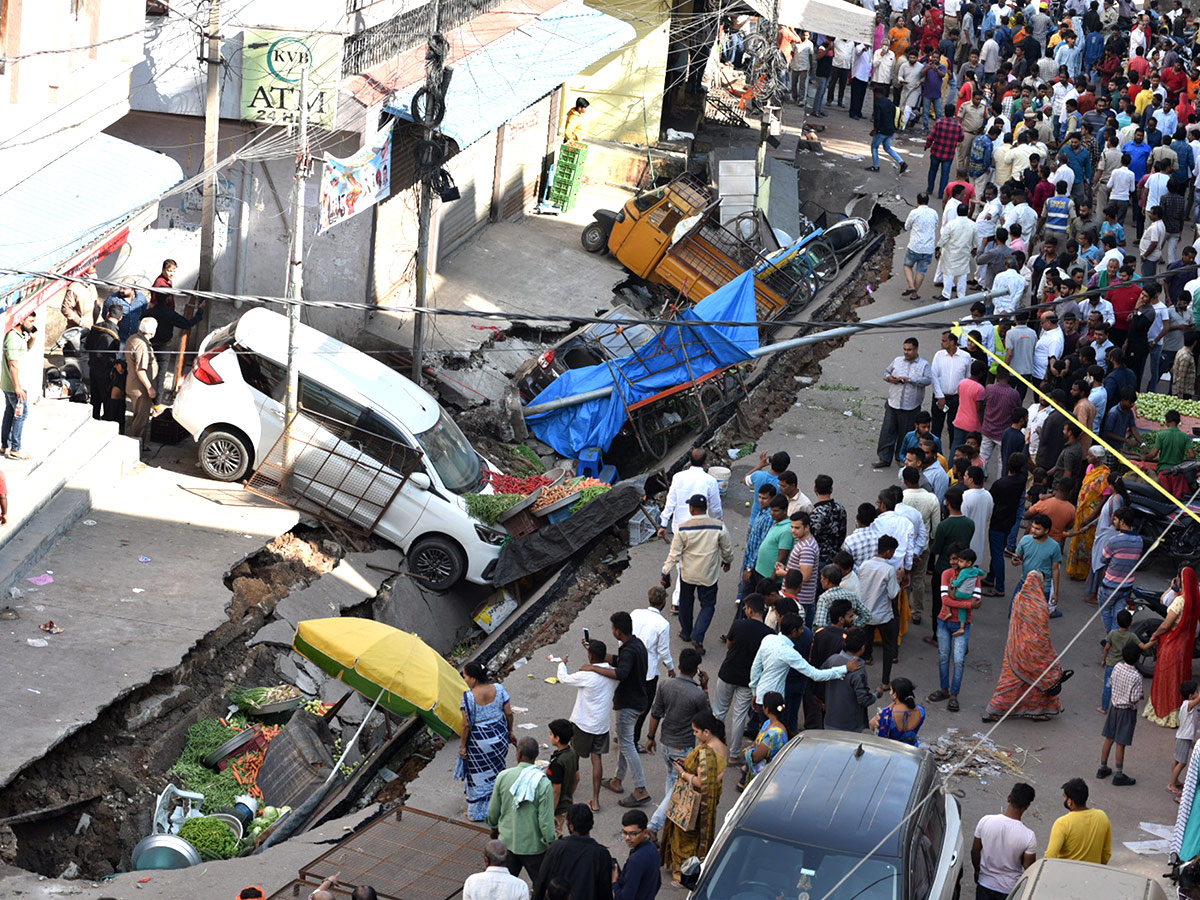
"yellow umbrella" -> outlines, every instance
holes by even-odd
[[[293,644],[295,650],[327,672],[373,701],[382,693],[380,705],[401,716],[418,715],[438,734],[446,738],[460,733],[462,727],[461,698],[467,686],[459,673],[436,652],[415,635],[375,621],[354,617],[306,620],[299,623]]]

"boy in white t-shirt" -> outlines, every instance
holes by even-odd
[[[1005,900],[1024,871],[1037,859],[1037,840],[1033,831],[1021,822],[1021,818],[1033,801],[1035,794],[1034,788],[1026,783],[1017,783],[1008,795],[1006,812],[982,817],[976,827],[971,856],[975,874],[977,900]]]
[[[1200,688],[1196,680],[1188,680],[1181,684],[1181,693],[1184,699],[1179,711],[1179,723],[1176,734],[1174,760],[1168,790],[1175,794],[1181,794],[1183,787],[1180,779],[1185,775],[1196,736],[1198,711],[1197,707],[1200,703]]]

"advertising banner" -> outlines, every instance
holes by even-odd
[[[247,29],[244,33],[242,64],[242,118],[269,125],[299,124],[299,101],[302,73],[307,67],[309,126],[331,130],[334,124],[341,71],[342,36],[335,34],[258,30]]]
[[[379,132],[372,140],[350,157],[343,159],[327,156],[323,165],[320,187],[319,212],[319,233],[369,208],[390,196],[390,170],[393,122]]]

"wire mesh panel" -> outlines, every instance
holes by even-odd
[[[391,900],[448,900],[459,892],[466,877],[483,868],[483,849],[491,835],[487,829],[406,807],[400,807],[340,843],[337,847],[314,860],[300,870],[301,879],[315,884],[340,871],[342,884],[373,886],[379,897]]]
[[[315,518],[367,534],[374,530],[421,459],[422,452],[406,444],[306,410],[300,410],[246,484],[249,491],[293,508]]]

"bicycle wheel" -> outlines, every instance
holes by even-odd
[[[822,238],[815,241],[808,247],[806,247],[808,265],[810,270],[822,284],[832,281],[840,271],[840,265],[833,247],[830,243]]]

